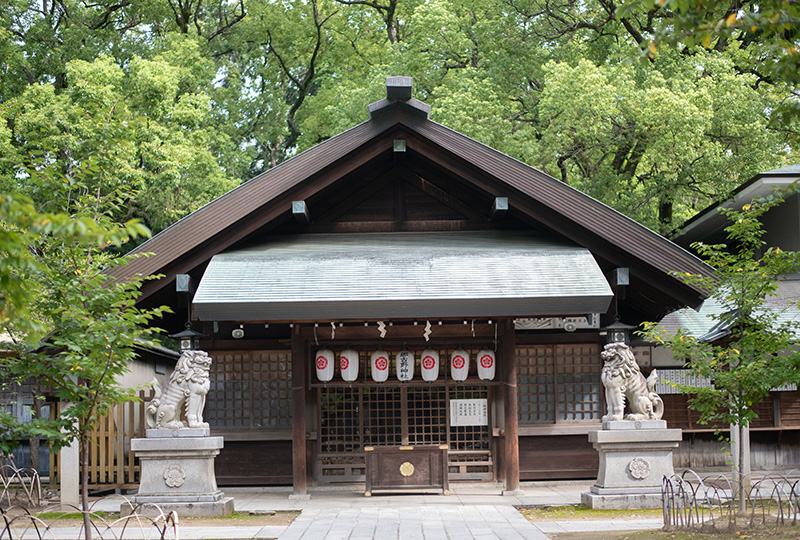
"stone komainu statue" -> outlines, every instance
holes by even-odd
[[[202,415],[208,391],[210,386],[209,377],[209,370],[212,360],[206,352],[197,350],[184,351],[179,359],[166,387],[162,389],[157,383],[154,385],[155,397],[148,405],[146,411],[146,424],[148,428],[163,429],[200,428],[207,428],[208,424],[203,421]],[[188,423],[181,420],[181,414],[184,407]]]
[[[627,420],[636,421],[661,419],[664,411],[663,401],[654,390],[655,384],[658,379],[657,371],[653,370],[649,377],[645,379],[629,346],[623,343],[618,342],[607,344],[601,354],[604,364],[601,373],[601,379],[605,388],[608,413],[601,421],[612,421]],[[626,400],[629,405],[631,413],[623,417]]]

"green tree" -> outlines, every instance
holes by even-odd
[[[148,230],[134,220],[118,227],[94,208],[86,208],[72,216],[41,216],[28,213],[33,207],[24,200],[15,209],[8,203],[4,208],[13,211],[3,215],[3,237],[17,237],[3,246],[4,273],[10,276],[4,287],[6,301],[3,306],[3,330],[41,328],[47,332],[42,342],[36,342],[37,333],[27,334],[26,346],[15,356],[4,358],[0,370],[3,376],[21,380],[36,380],[52,389],[58,399],[69,406],[53,420],[35,419],[29,424],[19,426],[7,415],[0,418],[8,431],[18,437],[21,433],[47,438],[54,452],[75,439],[80,443],[81,463],[81,497],[84,510],[88,508],[88,458],[91,433],[114,405],[134,399],[135,389],[122,387],[117,378],[127,371],[129,362],[135,358],[134,343],[147,343],[152,333],[147,327],[153,319],[165,312],[167,308],[139,309],[135,304],[142,281],[153,277],[136,276],[124,281],[113,280],[104,271],[127,263],[130,257],[108,255],[107,247],[123,245],[130,236],[148,236]],[[84,516],[87,539],[91,536],[88,512]],[[32,282],[39,284],[36,291],[27,286]],[[8,437],[4,437],[4,445],[9,446]],[[32,252],[36,254],[36,260],[30,260]]]
[[[716,321],[715,330],[725,338],[702,342],[682,329],[671,335],[655,323],[646,323],[644,335],[647,339],[671,349],[676,359],[683,361],[692,374],[711,380],[708,386],[677,385],[681,391],[691,395],[689,406],[700,413],[700,422],[735,425],[742,442],[742,432],[757,415],[752,405],[768,396],[771,389],[797,382],[800,378],[800,351],[795,349],[800,330],[797,323],[785,320],[779,311],[771,307],[770,298],[777,293],[781,276],[800,270],[800,252],[788,252],[766,245],[762,238],[764,231],[759,220],[768,210],[783,202],[783,196],[775,195],[746,205],[741,209],[725,209],[721,211],[731,220],[726,230],[729,244],[709,245],[697,242],[693,247],[715,270],[715,276],[679,275],[687,283],[698,285],[711,292],[710,297],[725,308],[721,314],[711,317]],[[744,512],[745,479],[740,466],[738,473],[739,509]],[[745,463],[744,444],[739,444],[739,463]]]
[[[541,127],[540,153],[534,163],[563,181],[603,201],[662,234],[670,234],[694,213],[730,191],[756,173],[780,165],[784,139],[768,129],[765,111],[777,103],[752,87],[753,78],[736,74],[729,61],[715,53],[688,59],[661,57],[656,67],[623,64],[597,65],[587,60],[580,60],[576,63],[552,62],[546,65],[538,111]]]
[[[67,65],[68,89],[58,92],[54,85],[33,85],[5,105],[5,117],[14,129],[5,133],[9,138],[0,143],[0,156],[19,192],[29,195],[42,211],[58,212],[83,196],[117,197],[114,210],[117,221],[140,218],[154,231],[160,230],[239,184],[218,165],[217,154],[224,152],[228,142],[224,135],[213,129],[210,122],[211,97],[197,88],[189,68],[168,62],[168,51],[151,60],[133,57],[126,72],[110,57],[102,56],[91,62],[76,60]],[[191,54],[191,42],[176,44],[184,54]],[[98,169],[102,174],[84,175],[88,169]],[[45,179],[50,173],[59,175],[58,179]],[[126,200],[116,196],[125,192]]]

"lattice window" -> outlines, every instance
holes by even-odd
[[[364,417],[364,436],[365,444],[372,445],[398,445],[402,443],[401,387],[364,387],[363,391]]]
[[[414,445],[446,444],[447,439],[447,393],[443,387],[421,387],[413,388],[408,388],[407,399],[408,423],[408,443]]]
[[[255,428],[290,428],[292,415],[291,384],[291,354],[284,351],[253,352],[252,374],[253,396],[253,424]]]
[[[517,349],[518,371],[519,419],[521,424],[549,424],[563,422],[592,422],[599,421],[602,415],[602,384],[600,380],[601,361],[599,345],[593,344],[578,345],[538,346]]]
[[[250,351],[246,352],[211,352],[213,360],[209,375],[210,385],[204,418],[213,428],[242,429],[253,430],[275,428],[285,429],[291,427],[291,354],[287,351]]]
[[[559,398],[558,403],[558,420],[573,421],[600,421],[602,414],[602,403],[601,392],[603,387],[600,379],[601,365],[599,345],[563,345],[555,347],[555,356],[558,379]]]
[[[335,453],[361,451],[363,447],[361,434],[362,427],[360,413],[361,407],[360,388],[338,387],[329,387],[320,392],[320,449],[322,453]]]
[[[518,393],[519,422],[528,424],[543,423],[551,424],[555,422],[555,374],[553,373],[554,355],[553,347],[547,346],[517,348]]]
[[[474,426],[450,426],[450,440],[449,442],[451,451],[478,450],[489,450],[490,446],[490,434],[488,425],[478,425]],[[488,392],[485,387],[471,386],[464,386],[466,387],[451,388],[449,397],[451,400],[456,399],[488,399]]]

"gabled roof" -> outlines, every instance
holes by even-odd
[[[292,220],[292,201],[322,204],[339,190],[345,190],[357,182],[366,182],[397,167],[399,158],[393,151],[393,142],[398,139],[406,141],[401,166],[412,175],[422,175],[425,170],[434,178],[448,181],[454,198],[467,191],[489,199],[508,197],[509,214],[589,249],[606,272],[615,267],[630,267],[631,284],[628,288],[627,301],[636,305],[637,311],[653,318],[684,305],[698,306],[704,297],[702,292],[674,277],[670,272],[711,273],[710,269],[697,258],[673,243],[598,201],[540,171],[428,119],[426,106],[415,100],[388,98],[370,107],[370,120],[325,141],[254,178],[182,219],[138,247],[135,252],[152,252],[152,256],[135,260],[123,270],[125,274],[165,274],[167,278],[145,284],[142,293],[145,301],[172,283],[176,274],[202,271],[214,255],[263,235]]]
[[[710,235],[723,231],[728,223],[728,218],[720,212],[720,208],[738,208],[757,199],[769,196],[777,189],[785,189],[800,179],[800,164],[795,164],[759,173],[735,189],[727,200],[710,205],[685,222],[680,232],[673,237],[673,241],[682,246],[687,246],[698,240],[703,240]]]

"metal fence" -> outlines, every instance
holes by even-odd
[[[662,487],[664,523],[666,529],[722,530],[745,526],[749,528],[768,527],[797,526],[800,512],[800,471],[794,471],[784,474],[769,474],[747,477],[743,483],[746,496],[744,513],[739,512],[738,483],[730,477],[723,474],[701,477],[693,471],[689,470],[681,474],[663,478]]]
[[[122,514],[130,513],[117,518],[117,513],[109,514],[88,509],[91,532],[88,536],[83,523],[83,514],[78,507],[61,507],[67,510],[61,515],[48,514],[46,521],[31,512],[29,508],[21,507],[0,508],[0,540],[56,540],[64,537],[79,540],[89,537],[98,540],[120,540],[126,538],[135,538],[139,540],[179,540],[178,515],[174,512],[164,513],[160,508],[153,504],[133,505],[122,496],[113,496],[120,498],[120,505],[125,510]],[[115,518],[106,518],[105,515],[113,515]]]
[[[39,474],[34,468],[20,468],[15,465],[13,456],[0,455],[0,506],[11,506],[15,504],[22,504],[35,507],[41,503],[42,497],[42,489]]]

